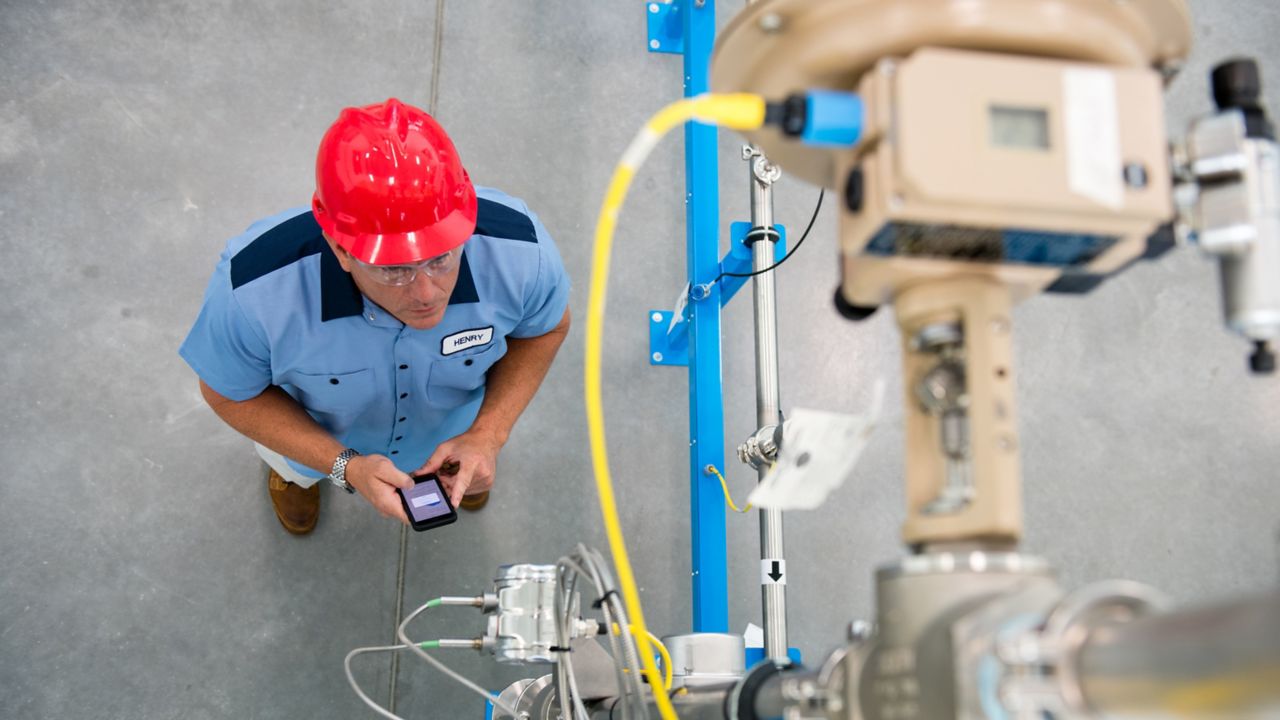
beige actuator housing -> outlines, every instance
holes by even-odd
[[[796,142],[767,127],[746,134],[787,172],[838,191],[840,202],[841,309],[854,316],[893,303],[903,341],[907,504],[904,540],[916,547],[975,542],[999,546],[1016,543],[1021,533],[1021,493],[1011,331],[1011,305],[1046,288],[1079,292],[1164,243],[1152,234],[1173,217],[1171,170],[1162,103],[1163,84],[1190,49],[1190,19],[1181,0],[761,0],[738,14],[720,36],[712,63],[712,88],[718,92],[748,91],[774,100],[813,89],[857,92],[865,108],[862,137],[854,147],[819,147]]]
[[[1010,286],[1016,300],[1047,287],[1061,276],[1064,287],[1106,274],[1141,254],[1152,230],[1172,217],[1168,153],[1161,98],[1162,85],[1189,51],[1191,19],[1183,0],[965,0],[764,0],[750,5],[722,32],[712,64],[712,88],[719,92],[750,91],[772,99],[814,88],[858,91],[868,109],[862,143],[851,149],[813,148],[785,139],[772,127],[748,133],[785,171],[844,194],[840,218],[845,300],[872,307],[889,301],[904,284],[956,274],[988,276]]]
[[[1144,253],[1148,236],[1172,215],[1171,184],[1161,99],[1161,78],[1154,70],[1113,68],[1081,63],[925,47],[902,61],[884,60],[862,79],[859,89],[867,107],[868,137],[859,149],[834,158],[834,177],[843,179],[845,200],[840,217],[844,299],[855,305],[874,306],[891,300],[906,285],[962,274],[991,276],[1010,288],[1016,299],[1042,290],[1065,274],[1070,279],[1103,276]]]

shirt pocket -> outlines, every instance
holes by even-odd
[[[295,371],[292,380],[297,392],[297,399],[307,410],[350,418],[360,414],[374,399],[374,379],[372,369],[362,369],[357,371],[338,373],[314,373]]]
[[[457,407],[475,398],[480,390],[485,384],[487,372],[504,354],[504,346],[495,342],[487,346],[457,353],[435,360],[432,365],[427,388],[428,399],[434,405],[446,407]]]

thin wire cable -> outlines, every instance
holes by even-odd
[[[567,720],[567,708],[571,708],[576,720],[588,720],[588,715],[578,690],[570,646],[571,625],[575,611],[571,601],[576,591],[579,577],[586,577],[558,564],[559,587],[555,599],[557,638],[556,645],[563,649],[557,660],[556,677],[557,691],[565,701],[561,705],[561,718]]]
[[[613,667],[619,697],[625,697],[630,691],[621,665],[624,656],[615,634],[605,632],[608,638],[611,654],[614,660]],[[593,573],[588,572],[577,560],[567,556],[561,558],[558,563],[572,570],[592,583],[598,596],[603,596],[604,591]],[[612,616],[611,609],[607,603],[603,603],[600,608],[605,618],[606,627],[612,627]],[[630,705],[626,702],[622,702],[622,720],[627,720],[630,716]],[[580,544],[579,549],[585,547]]]
[[[556,561],[562,575],[561,589],[563,593],[557,595],[557,616],[561,623],[568,623],[571,619],[566,611],[569,600],[575,590],[577,578],[584,578],[593,585],[598,596],[603,597],[606,586],[598,571],[603,562],[602,558],[580,542],[573,556],[565,556]],[[632,692],[622,668],[624,656],[615,634],[605,631],[614,661],[612,665],[619,697],[628,698]],[[613,627],[612,610],[609,603],[601,603],[600,608],[605,618],[605,628]],[[624,700],[620,706],[623,720],[631,716],[631,700]],[[568,661],[568,670],[574,686],[573,691],[577,695],[576,680],[573,675],[571,654],[562,657]],[[561,638],[567,634],[566,630],[561,630]],[[581,697],[574,699],[580,705]],[[569,580],[570,570],[574,576]],[[566,594],[564,588],[570,588]]]
[[[577,720],[590,720],[577,685],[575,672],[572,665],[572,660],[568,652],[561,659],[564,666],[564,673],[566,677],[569,692],[567,696],[570,700],[574,715]]]
[[[753,509],[753,505],[749,502],[742,510],[737,506],[731,496],[726,479],[722,473],[713,464],[706,467],[718,478],[721,485],[726,502],[731,509],[738,513],[746,513]]]
[[[633,711],[633,703],[630,698],[634,689],[628,674],[629,669],[626,665],[626,654],[622,642],[617,635],[607,632],[611,652],[615,661],[614,666],[616,680],[619,688],[619,695],[623,699],[621,705],[623,718],[631,718]],[[612,604],[606,601],[601,604],[601,610],[606,627],[611,627],[615,621],[613,608]]]
[[[644,690],[643,690],[640,653],[636,645],[636,637],[629,633],[623,633],[618,636],[623,648],[623,653],[628,670],[627,679],[631,685],[632,691],[628,696],[635,704],[633,711],[647,720],[648,716],[648,710],[644,703]],[[614,594],[604,603],[610,605],[616,623],[629,625],[625,608]],[[657,682],[661,682],[660,675]]]
[[[620,688],[622,715],[627,718],[637,715],[644,720],[648,719],[648,710],[643,704],[643,689],[639,681],[641,669],[637,664],[634,650],[628,646],[624,638],[608,631],[613,625],[617,617],[625,618],[625,609],[619,610],[616,601],[617,597],[616,588],[602,556],[598,552],[579,542],[577,553],[588,573],[597,587],[601,597],[600,608],[606,623],[606,632],[615,661],[615,671]]]
[[[747,273],[740,273],[722,272],[710,283],[713,285],[725,277],[735,277],[748,278],[770,272],[777,268],[787,261],[800,247],[808,236],[819,214],[825,194],[825,188],[822,188],[813,213],[805,229],[797,243],[786,253],[782,259],[767,268]]]
[[[628,635],[608,632],[618,621],[625,623],[626,611],[619,598],[616,586],[603,556],[598,551],[580,542],[577,546],[577,553],[591,578],[601,593],[601,609],[606,621],[606,634],[609,638],[615,659],[615,671],[621,679],[622,713],[624,718],[634,714],[646,719],[650,716],[644,702],[643,686],[641,682],[642,672],[633,638]]]
[[[351,660],[358,655],[377,652],[396,652],[406,649],[406,645],[366,647],[355,649],[348,653],[344,660],[344,669],[348,683],[360,699],[369,707],[382,716],[391,720],[404,720],[403,718],[384,708],[365,694],[354,677],[351,667]]]
[[[662,660],[664,671],[664,689],[670,691],[673,681],[673,668],[671,656],[664,643],[654,634],[646,630],[650,636],[651,643],[657,647],[660,656]]]
[[[670,690],[673,680],[673,671],[671,657],[668,650],[665,645],[657,636],[649,632],[650,641],[656,648],[663,664],[664,674],[664,689]],[[618,634],[622,633],[621,627],[616,623],[611,626],[614,633]],[[632,633],[641,632],[638,628],[633,625],[628,627],[628,631]]]
[[[485,690],[475,683],[448,667],[442,662],[426,653],[407,637],[405,630],[406,626],[421,613],[429,608],[438,606],[441,602],[437,599],[424,604],[404,619],[397,627],[397,636],[407,648],[447,676],[476,693],[495,706],[500,708],[514,717],[519,717],[518,712],[510,704]]]
[[[617,587],[604,558],[598,551],[579,542],[578,548],[589,570],[595,577],[603,592],[602,609],[608,609],[606,616],[610,629],[616,621],[620,625],[629,626],[627,610],[617,591]],[[643,670],[634,636],[630,634],[621,634],[617,636],[621,643],[627,671],[622,674],[632,689],[624,697],[624,714],[629,703],[633,706],[630,711],[645,720],[650,716],[644,701]]]

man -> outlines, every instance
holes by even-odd
[[[319,512],[319,480],[327,478],[348,492],[358,492],[383,515],[407,522],[396,489],[413,487],[408,473],[438,472],[455,506],[477,510],[487,500],[499,452],[517,418],[534,395],[569,329],[568,280],[552,238],[523,202],[495,190],[473,187],[445,131],[427,113],[393,99],[381,104],[345,109],[323,138],[317,158],[317,186],[311,209],[294,209],[258,222],[228,243],[205,294],[203,308],[179,352],[199,376],[202,395],[222,420],[253,440],[269,467],[269,494],[279,521],[290,533],[305,534],[315,527]]]

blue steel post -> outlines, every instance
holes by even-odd
[[[693,631],[698,632],[728,632],[728,607],[725,502],[717,479],[703,471],[708,464],[724,469],[724,437],[721,351],[721,304],[718,283],[703,301],[691,303],[689,330],[689,369]],[[719,273],[717,131],[714,127],[690,122],[685,129],[688,276],[691,284],[708,283]],[[709,63],[716,33],[714,1],[677,0],[682,3],[684,84],[685,97],[707,92]]]

